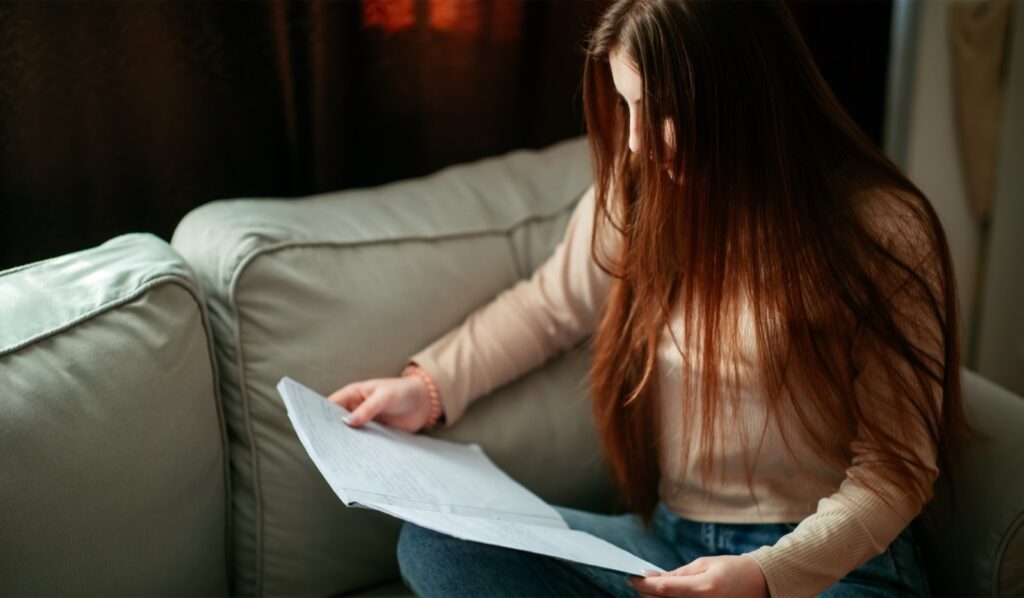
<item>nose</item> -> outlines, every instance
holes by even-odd
[[[631,113],[629,121],[629,133],[628,146],[631,152],[635,153],[640,150],[640,126],[638,121]],[[675,149],[675,132],[671,121],[666,117],[663,127],[663,136],[667,147]]]
[[[640,133],[638,120],[631,113],[629,123],[629,135],[628,146],[631,152],[635,153],[640,150],[639,145]]]

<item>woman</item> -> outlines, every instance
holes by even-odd
[[[432,595],[553,595],[776,596],[928,593],[910,524],[932,497],[934,481],[967,433],[960,390],[958,323],[954,280],[945,234],[928,200],[880,153],[843,111],[818,72],[784,4],[669,0],[619,0],[609,7],[590,38],[582,86],[596,184],[579,201],[561,245],[535,273],[472,314],[465,323],[414,356],[402,377],[355,382],[330,397],[353,412],[351,426],[371,419],[412,431],[432,427],[442,414],[451,426],[471,400],[541,364],[591,334],[595,356],[590,378],[596,426],[630,514],[610,516],[559,508],[569,525],[607,539],[668,571],[641,578],[451,538],[405,523],[397,550],[404,579],[417,593]]]

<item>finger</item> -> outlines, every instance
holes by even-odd
[[[630,576],[628,578],[631,585],[640,596],[644,598],[665,598],[661,595],[656,593],[649,589],[645,589],[637,584],[638,581],[645,579],[644,577]]]
[[[659,594],[642,592],[637,593],[643,598],[677,598],[677,597],[670,595]]]
[[[633,580],[633,587],[640,593],[645,593],[657,596],[683,597],[699,595],[699,588],[693,577],[668,575],[660,575]]]
[[[352,427],[359,427],[371,420],[382,410],[385,404],[385,396],[386,391],[382,388],[377,388],[351,413],[342,420]]]
[[[643,598],[674,598],[671,596],[661,594],[657,594],[649,592],[638,591],[637,593]]]
[[[633,588],[642,596],[661,596],[655,592],[654,589],[649,583],[644,581],[649,578],[637,577],[630,577],[629,581]]]
[[[627,580],[631,585],[635,589],[642,595],[644,594],[638,590],[637,581],[661,575],[663,573],[653,570],[645,569],[642,571],[642,575],[628,575]]]
[[[331,393],[326,399],[332,402],[338,404],[342,401],[351,396],[358,395],[358,389],[359,383],[350,383]]]
[[[702,573],[708,570],[711,563],[706,558],[701,557],[671,572],[672,575],[693,575]]]
[[[336,391],[329,396],[328,400],[351,411],[357,406],[365,400],[368,389],[366,389],[363,382],[349,384]]]

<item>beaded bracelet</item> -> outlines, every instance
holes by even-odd
[[[422,428],[428,430],[434,427],[438,422],[441,412],[441,405],[438,391],[436,385],[430,375],[421,367],[417,364],[411,363],[404,368],[401,375],[404,377],[414,375],[420,378],[424,383],[427,388],[430,401],[430,409],[427,421]]]

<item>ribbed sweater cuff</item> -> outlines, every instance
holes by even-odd
[[[444,417],[443,427],[450,427],[460,418],[465,409],[464,402],[459,401],[453,382],[445,373],[444,368],[440,367],[427,351],[422,351],[409,359],[407,363],[414,363],[420,366],[432,379],[438,391]]]
[[[772,552],[772,547],[764,546],[748,554],[757,563],[765,577],[769,595],[772,598],[794,597],[799,595],[793,587],[799,585],[799,573],[792,570],[787,570],[785,561]]]

